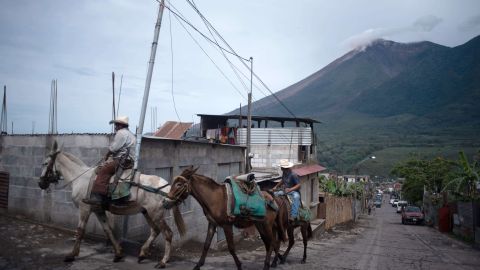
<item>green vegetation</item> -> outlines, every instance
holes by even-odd
[[[412,156],[407,160],[396,164],[390,174],[400,177],[405,178],[402,188],[402,193],[405,199],[420,205],[423,199],[423,195],[424,189],[430,193],[439,195],[442,192],[448,192],[457,199],[461,200],[470,201],[474,199],[478,199],[478,195],[476,195],[476,185],[480,179],[479,175],[478,160],[470,164],[464,152],[460,151],[458,160],[450,160],[443,157],[436,157],[432,159],[422,159],[417,156]]]
[[[352,196],[355,198],[361,198],[364,187],[364,183],[360,182],[354,183],[347,183],[344,181],[340,181],[333,179],[329,179],[322,175],[319,179],[319,187],[322,191],[338,196],[345,197]]]

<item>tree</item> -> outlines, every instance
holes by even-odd
[[[460,199],[466,201],[474,201],[479,199],[476,190],[477,185],[480,181],[480,170],[479,166],[478,161],[475,160],[470,164],[464,152],[460,150],[459,155],[458,165],[459,169],[457,175],[451,180],[446,183],[444,190],[449,190]]]
[[[424,189],[434,194],[439,194],[444,188],[444,184],[450,179],[454,178],[455,174],[454,168],[457,166],[455,162],[441,157],[437,157],[431,160],[424,160],[413,157],[411,159],[399,163],[392,169],[391,174],[396,176],[405,178],[405,182],[402,186],[402,193],[404,198],[409,201],[419,204],[423,201],[423,195]]]

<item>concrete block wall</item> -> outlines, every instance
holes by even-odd
[[[76,229],[78,220],[78,210],[71,201],[71,186],[60,189],[61,183],[47,191],[41,190],[38,186],[38,178],[41,174],[42,164],[51,146],[56,139],[64,147],[64,151],[71,153],[90,166],[94,166],[107,151],[111,135],[105,134],[92,135],[88,134],[57,135],[56,136],[38,135],[29,136],[25,135],[0,136],[0,170],[10,172],[10,178],[8,212],[15,215],[19,214],[43,223],[49,223],[69,229]],[[227,174],[238,174],[244,167],[244,147],[158,139],[151,139],[143,138],[140,160],[140,171],[152,174],[159,171],[171,171],[171,176],[179,175],[184,168],[191,165],[199,166],[199,173],[215,178],[223,177]],[[190,197],[181,208],[187,227],[188,233],[184,240],[194,240],[203,242],[207,227],[207,222],[200,205]],[[125,217],[114,217],[114,229],[118,235],[125,236],[130,240],[143,242],[149,233],[149,229],[142,214]],[[87,226],[87,233],[103,235],[103,230],[93,214]],[[168,212],[167,222],[176,234],[175,238],[178,240],[178,234],[172,218]],[[213,248],[217,243],[212,243]]]
[[[270,168],[274,166],[279,164],[281,159],[288,159],[294,163],[298,163],[298,145],[293,144],[291,145],[265,145],[255,144],[251,146],[251,152],[254,153],[254,157],[251,162],[253,168]]]
[[[78,221],[78,210],[71,201],[71,186],[60,189],[58,188],[63,185],[60,181],[57,187],[53,186],[48,190],[41,190],[38,186],[38,178],[41,173],[42,165],[55,139],[64,147],[64,151],[72,153],[89,165],[94,165],[102,155],[106,153],[109,142],[110,136],[102,133],[102,135],[84,135],[50,136],[45,135],[31,136],[0,136],[0,170],[8,171],[10,175],[8,213],[19,214],[40,222],[52,224],[70,229],[76,229]],[[86,229],[92,234],[104,234],[102,229],[94,216]]]

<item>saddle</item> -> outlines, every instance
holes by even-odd
[[[224,182],[227,192],[227,214],[231,220],[237,217],[245,219],[258,220],[263,220],[266,214],[266,201],[263,197],[259,188],[255,181],[247,181],[237,178],[227,177]]]
[[[133,184],[139,184],[140,172],[134,172],[133,168],[127,169],[119,168],[114,175],[110,178],[108,192],[108,196],[110,200],[115,201],[119,200],[124,201],[130,197],[130,189]]]
[[[309,207],[304,206],[304,203],[301,199],[298,211],[298,218],[300,221],[304,221],[309,222],[311,221],[312,214],[310,209],[309,208]],[[288,213],[290,213],[293,202],[293,199],[288,195],[282,195],[280,196],[284,196],[287,198],[286,203],[287,201],[287,205]]]

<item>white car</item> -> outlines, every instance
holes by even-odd
[[[401,213],[404,206],[405,208],[408,204],[407,201],[398,201],[397,206],[397,211],[395,212],[400,213]]]
[[[398,199],[394,199],[393,204],[392,202],[392,207],[397,207]]]

